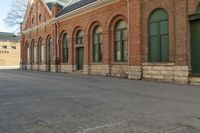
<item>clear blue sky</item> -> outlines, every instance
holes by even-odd
[[[0,32],[14,32],[14,29],[12,28],[6,27],[6,25],[5,25],[3,20],[1,19],[5,19],[7,14],[11,8],[12,2],[14,2],[14,0],[3,0],[2,2],[1,0],[0,8],[1,12],[0,10]]]

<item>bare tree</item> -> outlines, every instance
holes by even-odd
[[[5,26],[12,27],[17,27],[17,30],[15,31],[19,30],[19,24],[23,21],[27,6],[29,0],[12,0],[15,2],[12,5],[12,7],[10,11],[8,12],[7,16],[4,20],[4,23],[7,25]],[[45,2],[49,1],[50,2],[61,2],[66,3],[66,5],[75,3],[76,2],[81,1],[79,0],[44,0]]]
[[[28,0],[15,0],[15,1],[12,5],[12,7],[10,11],[8,12],[7,16],[4,20],[4,21],[6,25],[6,26],[11,27],[15,27],[15,26],[20,24],[23,20],[25,12],[25,11],[27,7]]]

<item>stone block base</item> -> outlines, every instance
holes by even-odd
[[[38,71],[38,65],[32,65],[32,70],[37,71]]]
[[[89,66],[88,65],[84,65],[83,68],[83,74],[89,74]]]
[[[121,77],[124,78],[128,78],[129,73],[129,69],[128,65],[113,65],[111,68],[111,76]]]
[[[142,77],[142,67],[140,66],[129,66],[128,69],[129,69],[128,76],[129,79],[133,79],[140,80]]]
[[[143,77],[144,79],[153,80],[163,81],[179,83],[184,84],[188,84],[188,80],[189,72],[188,66],[175,66],[175,64],[173,63],[143,63]]]
[[[30,65],[26,65],[27,70],[31,70],[32,68],[32,66]]]
[[[111,75],[109,73],[109,65],[94,64],[92,65],[90,65],[89,70],[89,74],[96,75],[100,75],[107,76]]]
[[[63,64],[60,65],[60,70],[61,72],[72,73],[73,71],[73,65]]]
[[[45,65],[39,65],[39,71],[47,72],[45,71],[47,71],[47,66]]]
[[[189,77],[189,83],[193,85],[200,85],[200,77]]]
[[[189,82],[189,70],[188,66],[175,66],[174,71],[174,82],[177,83],[184,84],[188,84]]]

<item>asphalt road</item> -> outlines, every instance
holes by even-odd
[[[200,86],[180,85],[165,83],[160,83],[149,81],[137,81],[106,77],[71,74],[65,74],[27,71],[9,70],[0,70],[0,133],[200,133]]]

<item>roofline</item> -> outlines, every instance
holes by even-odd
[[[34,0],[29,0],[27,5],[26,12],[24,16],[23,22],[21,23],[23,23],[22,28],[25,28],[27,21],[27,17],[28,19],[27,15],[29,14],[30,10],[30,8]],[[41,0],[50,14],[52,17],[52,13],[45,2],[43,1],[45,0]],[[24,24],[24,22],[25,22],[25,23]]]
[[[99,8],[103,8],[102,7],[101,5],[106,6],[114,3],[119,1],[121,0],[97,0],[97,1],[90,4],[89,4],[77,9],[63,15],[56,18],[53,18],[44,23],[41,24],[35,27],[28,29],[24,31],[22,31],[22,33],[26,33],[32,31],[42,28],[50,24],[64,21],[69,19],[73,17],[80,16],[80,15],[85,13],[90,12],[93,10],[95,10]],[[92,9],[88,11],[87,11],[88,9]]]

